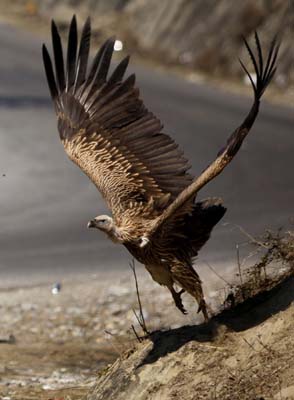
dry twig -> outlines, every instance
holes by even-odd
[[[143,311],[139,290],[138,283],[135,266],[135,262],[133,258],[129,265],[131,269],[133,272],[135,282],[137,298],[138,303],[139,307],[139,316],[133,308],[133,312],[141,328],[145,334],[145,335],[149,335],[150,333],[147,328],[144,316]],[[132,329],[134,332],[137,339],[139,338],[139,337],[136,332],[134,327],[132,324]]]

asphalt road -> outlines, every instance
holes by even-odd
[[[100,233],[86,230],[87,221],[98,214],[107,211],[99,194],[89,180],[67,159],[57,134],[56,121],[44,76],[40,50],[42,39],[4,25],[0,25],[0,222],[0,286],[13,286],[42,281],[52,282],[69,277],[116,269],[127,270],[130,257],[122,247],[113,244]],[[258,120],[240,152],[228,168],[199,194],[199,198],[210,196],[222,196],[228,211],[224,218],[229,225],[218,224],[212,238],[199,255],[200,274],[206,274],[203,259],[220,268],[225,268],[235,263],[235,243],[246,240],[233,225],[238,224],[252,234],[262,233],[266,228],[285,226],[293,214],[294,195],[293,162],[294,133],[293,128],[293,110],[269,105],[264,100]],[[190,83],[166,73],[160,73],[140,67],[131,66],[130,70],[135,70],[143,98],[151,110],[160,117],[165,126],[165,131],[173,136],[185,151],[193,166],[193,171],[196,175],[211,161],[230,133],[243,119],[251,105],[251,100],[203,86]]]

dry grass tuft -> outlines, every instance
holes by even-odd
[[[255,248],[255,253],[263,253],[258,261],[253,265],[248,267],[242,271],[238,249],[237,247],[237,258],[239,283],[235,285],[229,285],[228,294],[223,305],[223,309],[230,309],[243,302],[261,293],[269,291],[286,279],[294,274],[294,231],[283,232],[281,228],[276,232],[268,231],[260,238],[253,238],[251,235],[245,234],[250,237],[250,242]]]

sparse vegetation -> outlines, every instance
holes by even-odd
[[[237,252],[238,284],[227,284],[228,295],[222,311],[206,325],[183,326],[180,328],[162,331],[158,330],[150,333],[144,342],[139,344],[108,371],[106,376],[99,378],[96,388],[88,395],[89,400],[107,399],[117,399],[124,400],[133,396],[137,399],[151,399],[160,396],[163,400],[172,398],[229,400],[294,399],[294,358],[293,327],[294,275],[294,231],[267,231],[261,238],[255,238],[246,233],[250,243],[255,249],[252,253],[260,255],[253,265],[245,268]],[[140,378],[140,391],[135,383]],[[140,297],[137,284],[137,295]]]
[[[139,314],[133,308],[133,312],[139,325],[143,331],[144,335],[148,336],[150,333],[146,325],[146,322],[144,316],[141,300],[136,272],[135,263],[134,259],[130,262],[130,267],[133,273],[134,277],[137,298],[139,310]],[[142,338],[138,335],[134,326],[135,325],[132,325],[132,329],[138,341],[141,342],[143,338]]]
[[[254,254],[260,254],[258,260],[252,265],[246,268],[242,272],[242,268],[237,247],[237,260],[239,283],[234,285],[229,284],[227,288],[228,294],[224,304],[224,309],[230,309],[243,302],[250,299],[259,294],[269,291],[286,279],[294,274],[294,232],[289,230],[285,232],[280,229],[276,232],[268,231],[260,238],[255,238],[247,234],[251,244],[255,249]]]

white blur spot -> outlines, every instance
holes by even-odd
[[[114,51],[122,51],[123,47],[123,42],[120,40],[115,40],[114,47]]]
[[[51,291],[53,295],[55,295],[59,294],[59,293],[61,290],[61,284],[59,283],[55,283],[52,287]]]
[[[139,247],[144,248],[148,243],[149,245],[149,239],[147,237],[143,236],[140,238],[140,242]]]
[[[246,75],[248,74],[245,74],[243,80],[244,83],[248,86],[252,85],[251,84],[251,82],[248,76]],[[250,73],[252,79],[255,84],[256,84],[257,80],[257,75],[254,73]]]

